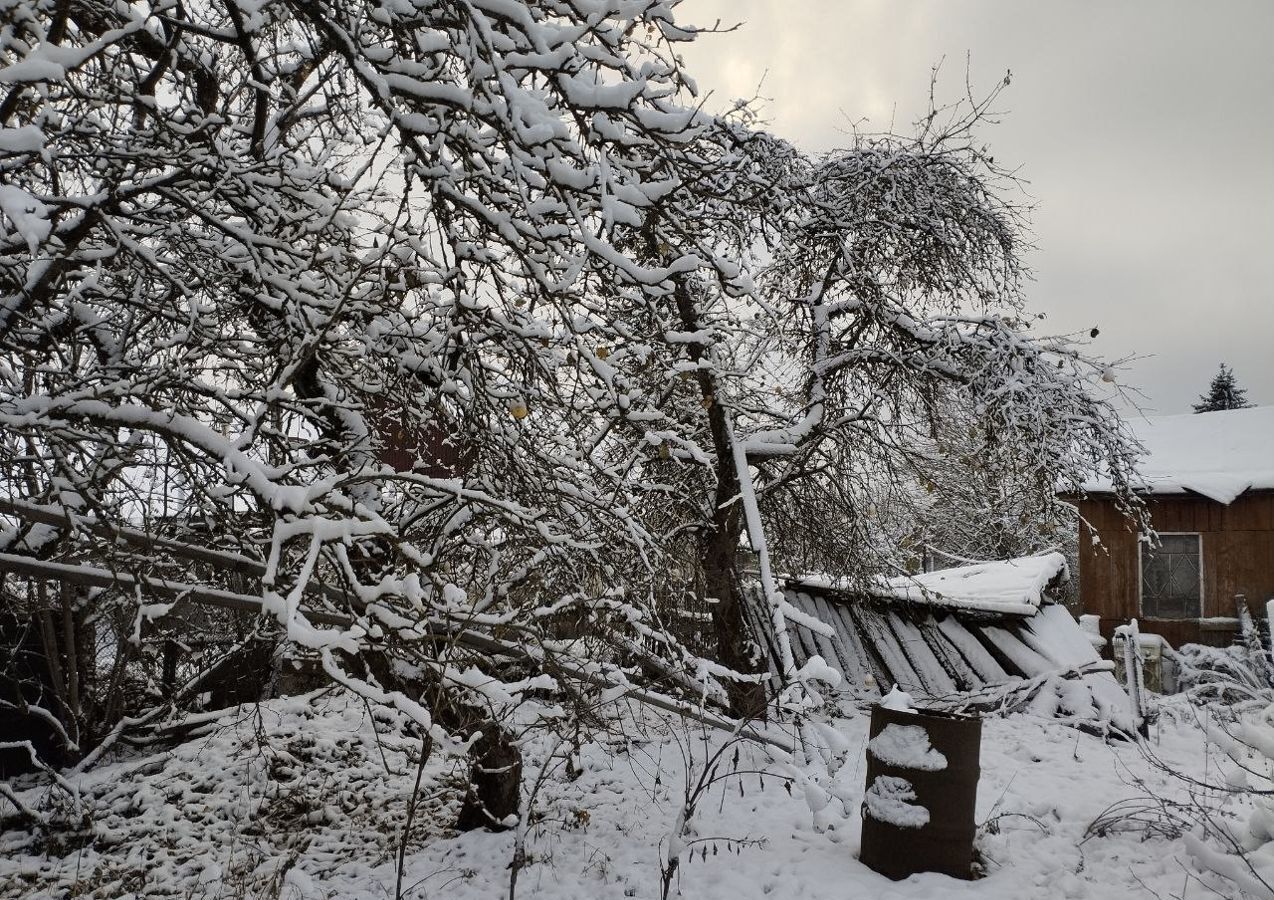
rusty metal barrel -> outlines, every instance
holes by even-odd
[[[979,776],[981,721],[977,717],[926,710],[897,710],[878,706],[873,707],[869,734],[860,861],[895,881],[920,872],[936,872],[963,879],[972,877],[976,795]]]

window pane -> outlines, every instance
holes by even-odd
[[[1143,597],[1160,597],[1165,593],[1167,582],[1167,563],[1165,557],[1143,559],[1142,585]]]
[[[1169,578],[1166,592],[1168,596],[1174,599],[1185,599],[1193,596],[1198,584],[1198,574],[1188,559],[1175,555],[1168,560],[1169,572]]]
[[[1162,545],[1162,552],[1170,554],[1182,554],[1197,558],[1198,544],[1199,540],[1196,534],[1179,534],[1177,535],[1164,535],[1160,537]]]
[[[1145,617],[1194,618],[1201,615],[1200,590],[1200,543],[1198,535],[1161,535],[1161,546],[1154,550],[1142,544],[1141,588],[1142,592],[1141,612]]]

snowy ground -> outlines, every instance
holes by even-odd
[[[0,896],[378,898],[395,896],[396,849],[415,774],[418,745],[391,714],[372,719],[364,706],[337,694],[318,699],[277,701],[205,727],[173,750],[103,766],[78,781],[97,809],[90,840],[37,845],[0,800]],[[893,883],[857,862],[860,823],[856,814],[820,834],[798,789],[789,794],[761,752],[743,748],[737,768],[771,772],[723,779],[698,805],[695,830],[671,894],[697,898],[829,897],[898,898],[1198,898],[1218,896],[1198,880],[1180,838],[1150,835],[1141,827],[1084,840],[1088,825],[1114,803],[1151,794],[1184,799],[1184,785],[1153,768],[1134,745],[1111,744],[1051,722],[1017,716],[985,721],[977,819],[986,877],[967,883],[932,874]],[[630,737],[600,734],[550,768],[531,808],[527,865],[520,871],[516,896],[554,898],[659,898],[662,860],[682,803],[687,774],[697,779],[705,755],[721,739],[650,717],[626,724]],[[405,862],[403,897],[459,900],[508,896],[515,832],[453,834],[444,827],[454,815],[455,766],[433,757],[423,779],[424,802]],[[1199,776],[1215,771],[1215,755],[1194,723],[1163,721],[1149,745],[1168,765]],[[836,722],[853,747],[839,781],[861,793],[867,718],[861,715]],[[552,743],[540,737],[527,747],[526,786],[533,784]],[[29,805],[48,807],[48,788],[33,788],[21,795]],[[1224,897],[1237,893],[1214,881]]]

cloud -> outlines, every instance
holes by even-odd
[[[691,71],[721,101],[754,94],[763,73],[769,127],[813,151],[841,144],[850,122],[868,117],[869,127],[906,129],[927,107],[930,68],[942,60],[939,100],[953,100],[964,91],[966,58],[974,91],[986,92],[1010,69],[1014,80],[1001,100],[1007,114],[985,133],[999,160],[1020,167],[1035,201],[1032,304],[1061,332],[1103,327],[1095,349],[1108,357],[1147,356],[1129,374],[1159,412],[1187,411],[1223,359],[1232,365],[1253,401],[1274,404],[1274,201],[1274,56],[1267,47],[1274,30],[1274,4],[1263,0],[1218,4],[1156,0],[1030,4],[976,0],[954,3],[872,0],[689,0],[677,8],[683,22],[746,22],[736,33],[706,37],[684,53]]]

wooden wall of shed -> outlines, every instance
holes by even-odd
[[[1165,495],[1149,498],[1152,521],[1158,532],[1198,532],[1201,536],[1203,576],[1203,617],[1234,617],[1234,595],[1244,594],[1254,615],[1265,615],[1264,602],[1274,597],[1274,490],[1248,493],[1226,506],[1195,495]],[[1079,589],[1084,612],[1101,616],[1103,633],[1108,635],[1114,626],[1139,615],[1139,548],[1136,536],[1109,499],[1096,496],[1077,501],[1079,512],[1098,532],[1100,546],[1095,547],[1086,528],[1081,527],[1079,538]],[[1209,627],[1209,623],[1146,620],[1142,630],[1158,632],[1175,645],[1186,642],[1227,643],[1233,629]]]

